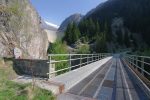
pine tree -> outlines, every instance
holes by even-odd
[[[121,45],[123,45],[123,36],[121,30],[120,30],[116,32],[117,36],[117,42]]]
[[[72,31],[71,33],[73,26],[71,22],[70,25],[69,23],[65,32],[64,40],[66,40],[69,44],[71,41],[72,36],[71,35]]]
[[[130,41],[128,32],[126,32],[124,36],[124,42],[127,48],[131,47],[130,46]]]
[[[75,25],[77,24],[73,23],[72,34],[72,43],[74,43],[79,39],[81,34],[80,33],[79,28]]]
[[[80,38],[81,34],[79,30],[79,29],[75,23],[70,23],[67,28],[65,33],[64,40],[66,40],[68,44],[73,44],[74,43]]]
[[[101,35],[98,35],[96,40],[95,51],[99,53],[100,52],[107,52],[106,40],[106,36],[105,33],[101,33]]]
[[[97,20],[96,24],[95,35],[97,36],[100,32],[100,26]]]

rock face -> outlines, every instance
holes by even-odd
[[[3,57],[12,57],[15,55],[13,54],[14,48],[19,48],[22,52],[22,58],[27,59],[45,59],[47,54],[48,40],[46,35],[40,26],[41,20],[40,22],[40,18],[37,13],[28,0],[0,0],[0,56]]]
[[[59,31],[64,32],[66,29],[69,23],[75,22],[77,25],[83,17],[83,15],[79,14],[74,14],[70,16],[63,21],[58,30]]]

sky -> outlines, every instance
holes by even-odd
[[[75,13],[82,13],[80,14],[84,15],[89,11],[94,8],[101,3],[105,1],[108,1],[106,0],[30,0],[35,9],[37,10],[39,14],[44,20],[57,25],[60,25],[66,18]]]

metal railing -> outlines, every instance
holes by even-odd
[[[144,77],[150,80],[150,57],[146,56],[142,56],[132,55],[124,55],[123,58],[124,58],[126,62],[129,62],[127,63],[131,65],[129,66],[133,66],[133,68],[140,72]]]
[[[97,61],[109,56],[111,56],[111,54],[109,53],[101,53],[99,54],[50,54],[48,55],[49,59],[49,73],[47,73],[49,76],[49,78],[55,77],[55,76],[66,73],[67,72],[71,71],[86,65]]]

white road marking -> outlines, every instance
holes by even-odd
[[[105,76],[98,88],[93,96],[93,98],[96,98],[97,97],[99,92],[101,88],[103,83],[104,83],[104,81],[106,78],[108,74],[109,73],[112,66],[114,62],[112,62],[106,74],[105,75]]]
[[[89,83],[88,81],[88,85],[87,83],[78,94],[78,95],[82,95],[80,94],[90,85],[99,74],[103,71],[105,67],[104,67],[93,77],[92,81],[91,79]],[[109,61],[109,63],[110,63],[110,62]]]
[[[130,100],[133,100],[131,94],[127,81],[125,77],[125,76],[122,66],[120,59],[119,58],[119,62],[123,76],[123,78],[125,82],[125,84],[127,88],[127,90],[129,97]]]

